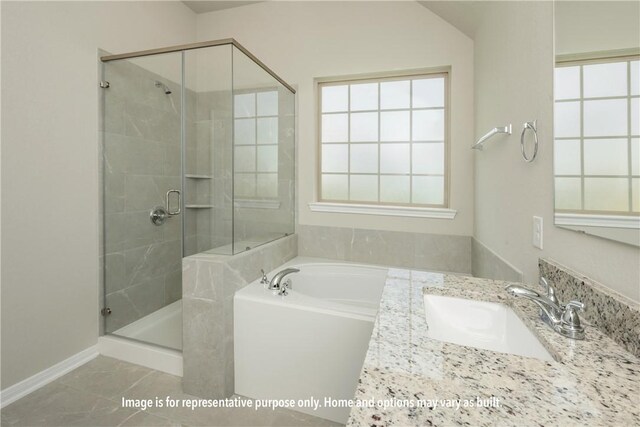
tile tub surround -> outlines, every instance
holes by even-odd
[[[183,384],[185,392],[205,398],[223,398],[231,396],[234,392],[233,319],[233,299],[235,292],[260,277],[260,269],[271,271],[297,255],[297,235],[291,235],[234,256],[207,254],[200,254],[183,258]]]
[[[577,300],[586,304],[586,310],[580,316],[586,319],[596,328],[635,355],[640,358],[640,304],[631,300],[580,274],[549,259],[539,259],[539,266],[540,276],[546,278],[556,290],[559,299],[563,302]]]
[[[585,341],[571,341],[552,331],[538,319],[538,309],[532,302],[509,297],[503,288],[510,283],[468,277],[401,270],[390,270],[383,293],[380,307],[355,396],[356,400],[383,399],[411,400],[424,399],[498,399],[500,406],[481,408],[425,408],[377,407],[352,409],[347,426],[504,425],[595,425],[640,425],[640,409],[636,403],[640,392],[640,359],[629,353],[588,323]],[[423,302],[424,293],[466,298],[503,303],[512,308],[558,361],[549,362],[441,342],[428,338]]]
[[[476,239],[472,237],[472,275],[476,277],[497,280],[503,280],[515,282],[522,282],[523,278],[522,272],[518,270],[496,254]]]
[[[373,264],[430,270],[470,274],[472,270],[472,260],[471,236],[442,235],[388,231],[308,225],[298,225],[296,232],[299,236],[299,255]]]

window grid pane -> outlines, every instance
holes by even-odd
[[[446,72],[438,74],[324,84],[320,85],[319,96],[320,181],[320,200],[330,201],[400,205],[420,205],[442,207],[447,205],[447,141],[446,121],[448,105],[446,97],[448,78]],[[326,106],[324,98],[327,93],[330,97]],[[420,96],[420,100],[413,100],[416,93]],[[418,87],[414,88],[414,82],[418,82]]]
[[[639,99],[632,69],[638,63],[637,59],[618,59],[601,64],[579,63],[556,67],[556,76],[563,74],[564,82],[579,88],[578,92],[572,89],[571,94],[556,90],[555,109],[555,135],[554,154],[556,193],[556,211],[628,214],[636,211],[632,182],[639,180],[634,140],[637,141]],[[616,81],[599,82],[597,78],[600,73],[615,73],[626,78]],[[610,193],[603,192],[604,183],[610,186]],[[570,73],[562,71],[568,69],[579,71]],[[577,141],[579,146],[567,146]],[[611,114],[615,108],[617,114]],[[567,118],[573,118],[569,124]]]
[[[234,148],[233,152],[234,166],[234,193],[241,198],[274,199],[278,198],[278,164],[279,112],[278,108],[279,98],[277,90],[266,90],[257,92],[235,93],[234,98]]]

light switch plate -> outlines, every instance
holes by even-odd
[[[543,250],[543,217],[533,216],[533,227],[532,242],[533,246]]]

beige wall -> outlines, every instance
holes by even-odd
[[[553,65],[553,2],[495,2],[487,5],[484,24],[480,26],[475,39],[475,91],[476,137],[497,125],[513,122],[514,134],[509,137],[489,141],[484,152],[475,152],[475,238],[524,273],[524,282],[537,282],[539,257],[550,257],[635,300],[640,300],[640,250],[630,246],[558,228],[553,225],[553,178],[552,165],[553,151],[552,138],[553,98],[552,87]],[[538,119],[540,149],[536,161],[527,165],[521,158],[519,140],[523,122]],[[535,214],[544,218],[544,251],[532,247],[532,218]]]
[[[400,1],[396,2],[270,2],[198,15],[198,40],[234,37],[288,82],[298,87],[298,207],[300,224],[319,225],[442,234],[471,235],[473,218],[473,157],[470,149],[473,133],[473,42],[458,30],[415,2]],[[451,65],[451,122],[451,158],[451,207],[458,210],[455,220],[390,217],[310,212],[307,204],[315,200],[317,148],[316,129],[316,100],[314,92],[314,78],[421,68]]]
[[[9,386],[96,343],[98,335],[98,120],[98,79],[97,49],[122,52],[190,42],[195,39],[195,15],[180,2],[3,2],[2,7],[2,259],[2,388]]]

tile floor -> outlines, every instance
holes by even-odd
[[[25,397],[0,410],[2,427],[19,426],[159,426],[338,426],[339,424],[297,412],[283,409],[276,410],[247,408],[202,408],[193,410],[188,408],[150,408],[145,411],[121,407],[122,398],[137,399],[150,399],[170,397],[174,399],[191,399],[196,398],[182,392],[181,378],[136,365],[105,357],[99,357]]]

